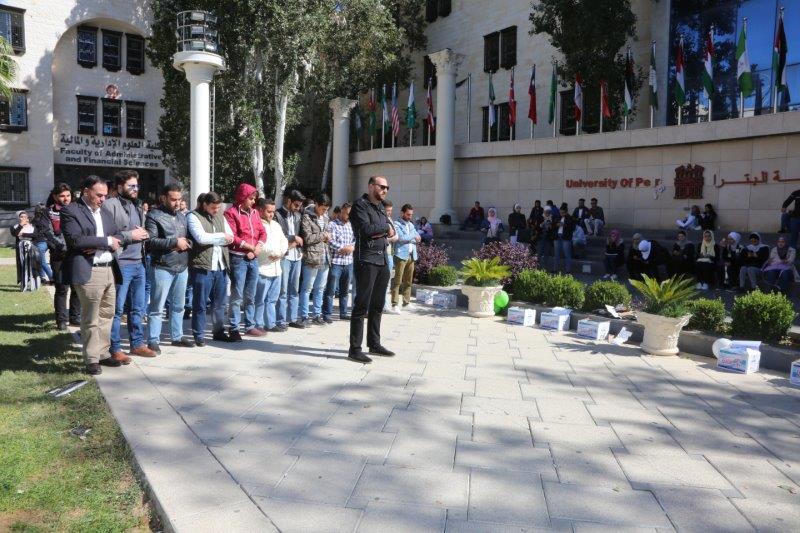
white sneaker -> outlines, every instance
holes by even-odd
[[[403,305],[401,309],[404,310],[414,310],[416,309],[416,305],[414,303],[410,303],[406,305]]]
[[[392,309],[392,313],[395,314],[399,315],[402,314],[402,311],[400,306],[398,305],[394,305]]]
[[[695,287],[698,290],[702,290],[703,288],[703,284],[698,282]]]

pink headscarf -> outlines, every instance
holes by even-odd
[[[619,230],[614,229],[610,231],[610,236],[612,243],[616,244],[620,244],[618,243],[621,242]]]

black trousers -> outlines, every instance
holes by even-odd
[[[64,284],[61,275],[62,261],[53,261],[51,264],[54,274],[54,286],[55,290],[54,301],[54,307],[56,323],[60,324],[69,322],[76,323],[81,323],[81,305],[76,290],[70,290],[70,284]],[[67,306],[67,294],[69,291],[69,306]]]
[[[351,316],[350,333],[350,351],[361,350],[363,335],[363,319],[368,315],[367,347],[376,347],[380,345],[380,326],[382,313],[385,302],[386,291],[390,278],[390,273],[387,265],[377,265],[355,261],[354,267],[356,294]]]

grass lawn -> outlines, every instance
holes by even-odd
[[[12,247],[4,246],[0,246],[0,258],[14,258],[15,256],[15,249]]]
[[[61,400],[52,400],[43,392],[73,380],[89,378],[81,373],[83,365],[79,351],[71,345],[71,334],[59,332],[55,327],[51,297],[44,288],[35,293],[21,293],[15,284],[15,267],[3,265],[0,269],[0,531],[150,531],[153,514],[134,475],[127,446],[95,382],[90,378],[86,386]],[[92,428],[84,441],[70,434],[70,429],[81,424]]]

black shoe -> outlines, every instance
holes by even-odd
[[[147,349],[148,348],[156,353],[156,354],[161,355],[161,353],[160,346],[156,343],[150,343],[147,345]]]
[[[299,321],[301,322],[293,322],[289,323],[289,327],[294,328],[300,329],[304,329],[307,327],[305,322],[303,321]]]
[[[332,324],[333,322],[333,321],[330,316],[323,316],[322,319],[325,324]]]
[[[172,346],[188,348],[192,348],[196,346],[196,342],[188,338],[181,338],[180,340],[176,341],[172,341],[171,344]]]
[[[66,331],[68,328],[68,323],[64,322],[62,322],[57,324],[57,326],[60,331]]]
[[[183,317],[185,321],[191,318],[192,312],[191,310],[185,310]]]
[[[391,351],[380,345],[369,348],[369,354],[382,356],[386,357],[390,357],[395,355],[395,353]]]
[[[360,350],[356,351],[348,351],[348,358],[354,361],[361,363],[367,364],[372,362],[372,359],[365,354]]]
[[[121,362],[111,357],[108,358],[100,360],[99,364],[104,366],[113,367],[118,367],[123,366]]]
[[[242,342],[242,338],[240,332],[237,330],[230,330],[228,334],[229,340],[230,338],[229,342]]]
[[[102,369],[99,363],[90,363],[86,365],[86,373],[90,375],[98,375],[102,373]]]
[[[315,316],[312,320],[313,323],[317,325],[325,325],[326,322],[324,321],[322,317],[318,315],[319,316]]]
[[[213,334],[212,339],[216,341],[225,342],[232,342],[231,338],[230,337],[226,332],[222,331]]]
[[[267,330],[269,332],[275,333],[279,333],[287,331],[287,327],[283,325],[277,325]]]
[[[343,314],[345,315],[340,315],[339,318],[341,320],[349,320],[351,319],[351,315],[349,314]]]
[[[194,342],[197,347],[202,347],[206,346],[206,343],[204,339],[202,338],[195,338]]]
[[[69,324],[69,325],[77,327],[80,327],[81,325],[81,320],[79,319],[70,319]]]

